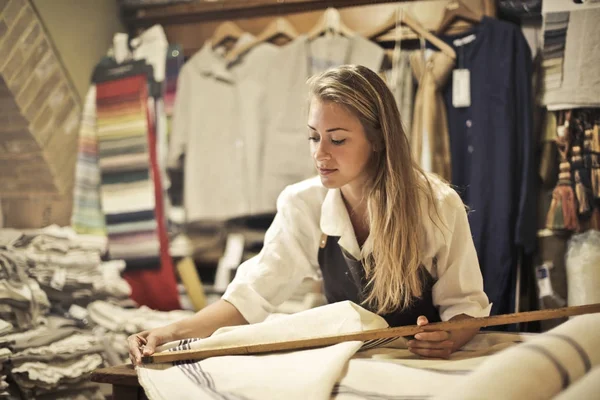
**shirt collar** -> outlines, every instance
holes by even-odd
[[[361,258],[361,253],[351,221],[342,197],[340,189],[329,189],[323,202],[321,210],[320,228],[323,233],[329,236],[334,236],[340,238],[338,242],[348,253],[358,260]]]
[[[214,77],[221,80],[232,83],[236,81],[235,76],[230,68],[228,68],[226,60],[224,56],[219,49],[213,49],[211,42],[207,40],[200,51],[193,57],[192,63],[201,74]],[[243,33],[235,44],[234,49],[244,45],[254,40],[254,36],[248,33]]]

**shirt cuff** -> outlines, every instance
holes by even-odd
[[[251,324],[264,321],[271,313],[271,305],[246,283],[237,283],[233,282],[228,287],[222,298],[224,300],[233,305],[242,315],[247,322]]]
[[[485,317],[489,316],[491,311],[492,305],[490,302],[486,307],[482,308],[480,304],[476,303],[461,303],[447,307],[440,311],[440,317],[442,321],[447,321],[454,317],[458,315],[463,314],[476,318]]]

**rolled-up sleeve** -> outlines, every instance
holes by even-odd
[[[277,213],[272,224],[265,234],[265,242],[262,250],[258,255],[242,264],[238,269],[235,277],[222,298],[235,306],[249,323],[261,322],[280,304],[289,298],[305,278],[318,279],[318,266],[317,253],[320,234],[318,222],[309,206],[299,198],[288,188],[282,192],[277,201]]]
[[[452,190],[445,200],[440,211],[441,216],[444,220],[442,230],[447,233],[443,237],[436,257],[437,263],[436,273],[437,281],[432,288],[434,305],[438,306],[441,319],[446,321],[459,314],[464,314],[474,317],[483,317],[489,315],[491,308],[488,298],[483,289],[483,281],[467,217],[467,213],[461,200],[457,193]]]

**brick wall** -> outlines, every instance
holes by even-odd
[[[46,217],[43,223],[55,223],[68,224],[68,212],[70,207],[77,147],[77,131],[80,115],[80,107],[57,55],[35,11],[27,0],[0,0],[0,191],[5,219],[5,225],[9,226],[10,214],[25,216],[39,208]],[[18,227],[36,227],[43,222],[33,220]],[[61,221],[57,221],[47,215],[61,215]],[[48,211],[48,207],[55,209]]]

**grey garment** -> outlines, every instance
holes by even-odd
[[[600,47],[596,44],[600,36],[600,8],[570,12],[565,49],[562,83],[559,88],[545,91],[542,100],[542,104],[548,106],[559,104],[567,104],[580,107],[596,107],[600,102]]]
[[[51,329],[46,327],[42,327],[35,330],[35,335],[20,334],[11,335],[11,339],[16,343],[12,347],[15,352],[19,352],[31,348],[46,346],[70,336],[78,332],[79,330],[73,327],[67,327],[55,329]]]
[[[26,362],[40,362],[49,363],[59,361],[66,361],[81,357],[81,356],[91,354],[99,354],[103,355],[105,351],[105,347],[102,345],[97,345],[85,350],[81,350],[74,353],[39,354],[16,354],[10,358],[13,365],[18,366]]]
[[[17,307],[31,309],[32,314],[36,312],[45,311],[50,307],[46,294],[41,290],[39,284],[33,279],[28,279],[23,282],[0,280],[0,303],[10,304]]]
[[[51,390],[59,390],[73,384],[79,383],[87,380],[92,372],[103,365],[103,360],[101,356],[97,354],[90,354],[72,360],[49,363],[33,362],[26,362],[19,366],[12,369],[12,375],[21,389],[28,391],[33,394],[46,393]]]
[[[384,71],[385,80],[395,99],[400,113],[401,119],[406,135],[410,138],[412,123],[414,100],[414,84],[410,62],[410,52],[402,51],[398,60],[392,60],[391,69]]]
[[[94,335],[75,332],[71,335],[43,346],[37,346],[33,343],[30,343],[31,346],[10,356],[13,366],[17,367],[26,362],[36,362],[53,363],[71,360],[90,354],[102,354],[104,351],[104,346],[101,341],[101,339]]]

